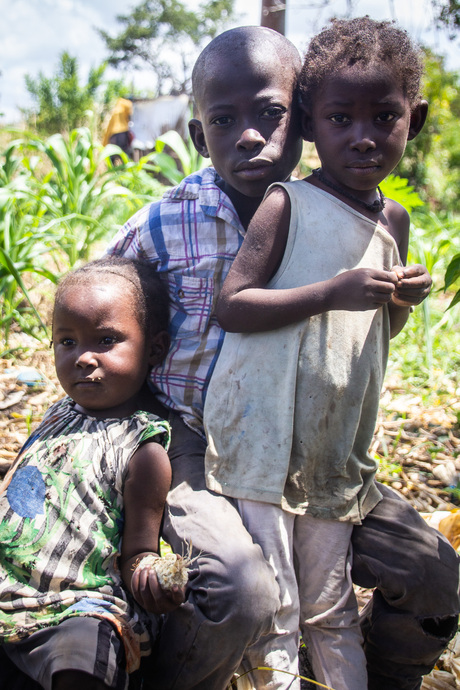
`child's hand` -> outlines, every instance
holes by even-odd
[[[131,581],[131,589],[134,597],[139,604],[149,612],[159,615],[173,610],[182,604],[185,600],[185,586],[181,587],[177,585],[173,585],[171,589],[165,590],[160,586],[156,572],[151,568],[147,567],[141,568],[137,567],[134,571]]]
[[[367,268],[360,268],[347,271],[336,276],[332,281],[334,285],[334,309],[353,311],[361,311],[375,309],[391,300],[396,288],[398,277],[394,270],[389,271]]]
[[[393,267],[392,271],[397,274],[398,280],[395,290],[391,299],[392,303],[398,306],[407,307],[420,304],[428,295],[432,284],[432,280],[426,268],[419,264],[404,267],[398,266]]]

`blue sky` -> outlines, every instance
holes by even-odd
[[[0,0],[0,8],[3,12],[0,24],[0,112],[5,113],[0,123],[16,122],[21,117],[17,107],[26,107],[31,104],[24,83],[24,74],[34,77],[41,71],[48,77],[54,73],[61,53],[65,50],[78,59],[82,76],[86,75],[90,67],[99,65],[106,56],[105,47],[93,27],[105,27],[111,34],[117,31],[116,15],[129,13],[129,9],[140,2],[135,0]],[[310,39],[327,21],[331,15],[343,16],[351,3],[354,16],[368,14],[377,19],[395,19],[410,32],[415,39],[431,46],[438,52],[447,56],[447,67],[460,70],[460,56],[459,41],[452,43],[448,41],[445,34],[433,30],[433,16],[430,0],[331,0],[324,8],[318,8],[322,3],[305,0],[288,0],[287,24],[286,33],[302,53]],[[235,0],[238,19],[235,25],[256,24],[260,22],[261,0]],[[133,75],[135,85],[141,88],[148,86],[148,74],[140,72]],[[192,8],[198,0],[187,0]]]

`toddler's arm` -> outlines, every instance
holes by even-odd
[[[168,612],[180,605],[185,599],[184,589],[176,585],[170,590],[162,590],[155,573],[152,569],[136,570],[136,564],[146,555],[158,555],[160,527],[166,498],[171,482],[171,469],[167,453],[160,444],[153,442],[146,442],[135,452],[130,462],[123,493],[125,514],[125,520],[120,561],[120,568],[124,582],[138,603],[152,613],[159,614]]]
[[[395,272],[372,269],[357,269],[345,272],[329,280],[290,289],[266,290],[266,285],[277,269],[283,257],[287,238],[290,218],[290,202],[287,193],[281,188],[275,187],[263,202],[251,221],[246,237],[227,277],[217,304],[216,315],[222,327],[227,331],[240,332],[252,332],[277,329],[308,317],[331,310],[363,310],[374,309],[390,301],[398,279]]]

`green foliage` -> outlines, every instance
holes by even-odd
[[[68,52],[63,52],[55,75],[47,78],[41,71],[35,79],[29,75],[25,76],[26,87],[35,103],[34,107],[26,113],[29,125],[42,134],[50,134],[58,132],[67,132],[88,122],[88,114],[94,111],[98,112],[99,125],[113,102],[118,96],[128,94],[128,89],[121,80],[114,80],[104,83],[104,76],[106,69],[106,64],[91,69],[86,84],[80,85],[77,58],[70,56]]]
[[[209,160],[202,157],[196,150],[190,137],[186,143],[176,131],[170,130],[157,139],[155,148],[156,154],[152,159],[158,167],[158,171],[172,184],[177,184],[186,176],[205,167],[210,164]],[[175,155],[175,157],[163,151],[166,145]],[[178,166],[178,161],[180,164],[180,170]]]
[[[433,4],[438,13],[437,19],[439,25],[443,25],[452,31],[452,37],[454,36],[454,32],[460,30],[460,4],[459,0],[433,0]]]
[[[103,149],[94,142],[87,127],[72,130],[68,141],[60,134],[55,134],[46,140],[38,139],[30,139],[27,143],[27,149],[44,154],[51,166],[51,171],[43,176],[34,176],[35,185],[32,194],[46,210],[47,217],[51,219],[51,226],[60,231],[59,244],[61,249],[67,256],[69,268],[80,260],[88,260],[91,247],[105,235],[109,229],[112,212],[112,201],[133,196],[130,190],[116,183],[116,179],[119,175],[116,168],[103,166],[110,154],[109,146]]]
[[[434,284],[433,290],[438,292],[442,289],[440,283],[447,269],[449,258],[456,249],[460,249],[460,219],[452,214],[437,215],[432,212],[425,211],[414,213],[408,259],[410,263],[420,263],[426,266],[432,276]],[[438,320],[433,325],[433,316],[430,311],[435,298],[431,295],[429,299],[424,300],[421,306],[425,333],[425,352],[427,367],[430,372],[433,366],[433,352],[436,347],[436,342],[434,338],[434,333],[448,318],[444,318],[444,313],[440,311]]]
[[[433,279],[433,286],[430,296],[419,305],[409,319],[408,323],[396,340],[397,345],[392,344],[392,359],[403,372],[403,377],[411,384],[422,387],[434,381],[439,371],[455,373],[458,368],[458,358],[459,324],[455,314],[455,310],[447,309],[447,301],[444,296],[447,281],[455,278],[455,266],[449,271],[451,255],[457,255],[460,250],[460,219],[452,214],[435,214],[424,207],[413,212],[408,259],[409,264],[420,263],[426,266]]]
[[[416,388],[424,399],[436,403],[435,399],[440,392],[452,395],[458,386],[458,374],[460,362],[458,344],[460,336],[458,319],[453,310],[446,311],[446,303],[437,290],[438,282],[435,275],[435,286],[431,294],[409,317],[407,324],[398,336],[391,341],[390,351],[389,374],[400,373],[405,386]],[[429,308],[426,313],[422,306],[427,303]],[[446,388],[451,381],[451,386]]]
[[[438,270],[439,263],[445,267],[445,258],[450,248],[453,234],[448,227],[445,227],[434,213],[428,211],[419,196],[409,184],[407,180],[391,174],[381,185],[382,190],[385,195],[403,205],[410,215],[418,207],[419,215],[414,215],[414,224],[411,230],[410,244],[407,264],[419,263],[424,264],[431,275]],[[431,371],[433,366],[433,345],[431,303],[431,299],[427,298],[419,307],[420,317],[425,336],[423,340],[424,346],[422,356],[425,361],[427,371]]]
[[[139,65],[151,67],[156,80],[156,94],[177,92],[190,92],[190,73],[196,57],[201,47],[218,33],[231,18],[233,10],[233,0],[208,0],[203,2],[194,10],[187,9],[186,3],[176,0],[144,0],[127,15],[120,15],[116,18],[122,27],[118,36],[112,37],[104,30],[100,28],[99,33],[110,52],[109,64],[116,66],[125,65]]]
[[[460,86],[458,73],[446,70],[444,64],[444,58],[436,55],[426,48],[425,53],[425,76],[423,90],[423,95],[429,103],[429,109],[427,121],[420,134],[408,144],[405,155],[395,171],[401,176],[409,179],[410,184],[414,185],[424,199],[434,208],[441,206],[446,209],[458,208],[460,177],[460,140],[458,136],[458,121],[460,114]]]
[[[444,292],[460,280],[460,252],[453,257],[446,270],[445,276],[444,283]],[[460,302],[460,289],[458,289],[456,293],[448,307],[449,309]]]
[[[79,261],[87,261],[93,246],[107,235],[113,226],[114,210],[118,205],[134,207],[135,195],[127,185],[119,183],[123,180],[127,182],[128,174],[139,173],[142,165],[127,162],[125,166],[113,166],[110,162],[110,156],[119,151],[118,147],[108,146],[102,148],[93,140],[89,129],[84,127],[71,131],[68,142],[61,134],[54,134],[48,140],[32,139],[27,143],[28,148],[43,153],[47,158],[52,167],[50,172],[36,179],[37,185],[33,193],[45,208],[50,219],[50,227],[59,228],[60,235],[59,242],[60,249],[66,254],[69,268]]]
[[[387,198],[395,200],[403,206],[407,210],[410,215],[415,208],[425,205],[418,194],[405,178],[402,178],[396,175],[390,175],[381,183],[380,187],[383,193]]]
[[[29,74],[25,78],[27,89],[36,103],[36,110],[29,116],[35,116],[35,126],[39,131],[56,132],[67,131],[82,124],[85,118],[86,111],[91,108],[96,91],[101,83],[104,67],[91,71],[88,82],[85,86],[80,86],[79,81],[77,59],[70,56],[66,51],[61,54],[57,73],[49,79],[41,71],[37,78],[33,79]]]
[[[38,338],[44,337],[44,325],[37,311],[36,300],[32,293],[38,283],[56,282],[60,275],[77,262],[87,260],[97,249],[98,243],[108,235],[112,236],[121,224],[146,202],[160,196],[163,189],[150,173],[156,169],[146,158],[136,163],[129,161],[124,153],[117,147],[110,145],[104,148],[96,144],[87,128],[71,131],[68,141],[60,133],[44,139],[31,135],[12,141],[0,156],[0,289],[2,296],[0,308],[0,332],[7,349],[10,331],[13,326]],[[119,152],[125,163],[115,167],[111,164],[110,156]]]
[[[9,143],[0,160],[0,291],[2,298],[0,305],[0,329],[7,343],[13,322],[17,322],[25,332],[37,335],[37,323],[43,328],[43,324],[34,306],[25,282],[25,276],[35,275],[53,279],[53,275],[44,267],[43,257],[50,247],[54,237],[49,233],[38,230],[40,215],[39,205],[30,197],[29,190],[32,174],[33,161],[27,161],[27,166],[23,166],[23,156],[17,155],[20,142]],[[31,313],[36,317],[32,321],[28,318]]]

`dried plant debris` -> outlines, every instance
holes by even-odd
[[[164,590],[172,590],[174,586],[184,587],[188,581],[188,567],[191,563],[191,559],[174,553],[168,553],[161,557],[153,555],[148,555],[142,558],[136,566],[136,570],[142,570],[146,569],[155,571],[159,583]]]

